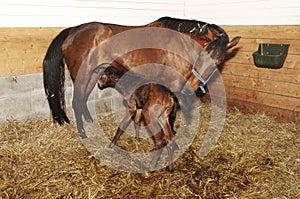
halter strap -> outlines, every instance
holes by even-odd
[[[198,80],[202,81],[201,82],[199,86],[199,87],[204,95],[206,92],[206,91],[204,87],[210,80],[218,70],[218,68],[214,68],[216,69],[210,74],[206,80],[203,78],[202,77],[195,69],[196,63],[200,55],[200,53],[199,53],[193,65],[192,72]]]

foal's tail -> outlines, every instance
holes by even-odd
[[[43,75],[44,87],[54,121],[59,122],[57,123],[62,124],[65,122],[69,123],[70,122],[65,112],[64,88],[65,75],[64,68],[64,58],[62,50],[62,45],[64,41],[68,35],[70,28],[64,30],[56,36],[57,37],[53,40],[48,49],[43,62]]]

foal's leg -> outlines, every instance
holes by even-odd
[[[176,135],[176,130],[175,132],[174,126],[176,118],[177,110],[179,105],[178,102],[177,103],[174,99],[174,105],[172,110],[169,115],[169,121],[172,131],[173,135]]]
[[[142,115],[147,126],[150,130],[152,133],[154,138],[155,146],[153,150],[155,150],[155,152],[152,158],[151,163],[151,170],[155,170],[155,169],[157,166],[158,161],[162,152],[162,148],[165,144],[164,138],[163,137],[163,133],[161,132],[161,128],[158,122],[157,121],[157,117],[155,117],[157,113],[159,114],[161,114],[156,111],[150,110],[151,109],[151,105],[152,104],[148,103],[144,106],[142,113]]]
[[[130,124],[132,115],[133,115],[131,111],[127,110],[126,113],[126,114],[122,120],[113,139],[111,143],[110,142],[109,146],[111,149],[115,144],[116,146],[116,144],[120,137],[124,132],[128,126]]]
[[[151,166],[152,168],[150,169],[154,170],[157,166],[157,164],[159,160],[163,150],[162,148],[164,147],[166,143],[164,137],[163,132],[161,131],[153,135],[154,143],[155,141],[155,147],[150,151],[154,151],[154,154],[151,161]]]
[[[140,140],[140,128],[142,117],[142,111],[141,109],[137,109],[135,114],[134,117],[134,125],[136,134],[136,138],[139,142]]]
[[[172,171],[174,170],[173,159],[174,152],[177,148],[177,151],[179,148],[175,141],[175,138],[172,132],[172,130],[169,122],[168,117],[164,112],[159,118],[158,121],[163,130],[165,138],[166,138],[167,144],[167,149],[169,160],[169,164],[168,168],[171,172]]]
[[[160,125],[163,131],[167,144],[166,148],[167,148],[169,160],[169,164],[168,168],[171,172],[172,171],[174,170],[173,159],[174,151],[179,149],[179,148],[175,141],[175,137],[173,133],[174,131],[173,127],[176,115],[176,104],[175,100],[171,96],[171,95],[163,93],[165,95],[163,96],[169,95],[169,100],[164,100],[164,102],[168,102],[169,101],[171,103],[164,103],[164,108],[160,114],[161,115],[157,115],[159,125]],[[169,119],[171,119],[171,125]],[[175,115],[174,113],[175,110]]]

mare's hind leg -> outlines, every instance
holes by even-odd
[[[47,97],[48,101],[52,111],[54,121],[61,125],[65,123],[63,122],[70,123],[70,121],[65,112],[64,108],[62,107],[61,106],[60,97],[60,93],[53,93],[49,91],[48,90]],[[62,99],[65,96],[61,96]]]

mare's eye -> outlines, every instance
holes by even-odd
[[[217,39],[221,38],[223,34],[214,34],[214,37]]]

